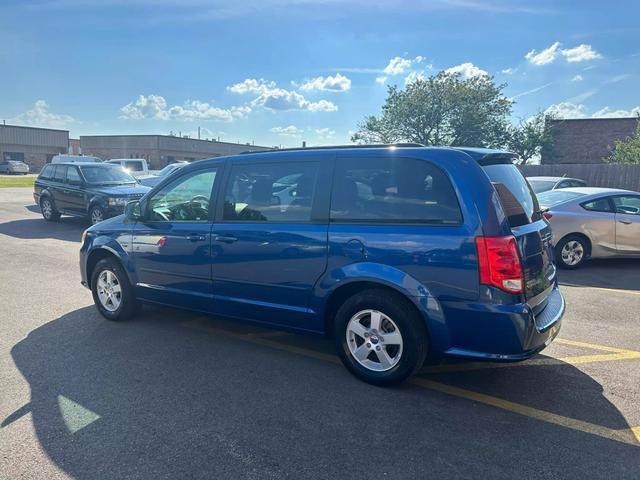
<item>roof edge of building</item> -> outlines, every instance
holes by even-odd
[[[249,147],[255,147],[269,149],[273,149],[273,147],[243,143],[229,142],[223,141],[199,139],[190,137],[188,138],[177,136],[157,134],[115,134],[111,135],[83,135],[79,136],[79,139],[86,138],[106,138],[129,137],[146,137],[167,138],[188,141],[204,142],[208,144],[220,144]]]
[[[69,130],[61,129],[56,129],[44,127],[28,126],[17,125],[11,124],[0,124],[0,127],[19,128],[29,129],[36,130],[44,130],[56,132],[65,132],[69,135]]]

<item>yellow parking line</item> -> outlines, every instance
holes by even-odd
[[[481,403],[518,414],[575,430],[631,445],[639,446],[640,440],[640,426],[622,429],[613,429],[588,422],[567,417],[487,395],[419,377],[414,377],[408,380],[411,384],[443,393]],[[235,338],[244,341],[277,349],[336,364],[341,364],[340,360],[334,355],[327,354],[274,341],[253,335],[234,333],[230,332],[204,324],[200,319],[183,323],[183,326],[211,333]]]
[[[417,385],[451,395],[471,400],[522,415],[575,430],[628,444],[637,446],[640,441],[638,434],[639,427],[630,428],[617,430],[545,411],[531,407],[472,391],[417,377],[413,377],[410,382]]]
[[[617,353],[623,353],[636,355],[640,355],[640,352],[631,350],[624,349],[616,347],[612,347],[604,345],[596,344],[560,338],[556,338],[554,341],[557,343],[579,347],[590,349],[610,352]]]

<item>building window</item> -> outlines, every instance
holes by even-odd
[[[3,156],[3,160],[6,161],[17,161],[24,162],[24,153],[20,152],[4,152]]]

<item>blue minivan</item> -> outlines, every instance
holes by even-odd
[[[134,315],[142,303],[155,303],[264,324],[299,332],[332,336],[343,364],[360,379],[381,386],[401,382],[430,360],[452,357],[511,362],[525,359],[546,347],[558,333],[565,305],[557,284],[552,255],[551,231],[526,180],[513,163],[515,155],[504,151],[463,148],[439,148],[402,144],[281,150],[198,161],[184,167],[138,200],[127,205],[125,214],[94,225],[84,232],[79,261],[83,285],[91,289],[98,311],[109,320],[123,320]]]

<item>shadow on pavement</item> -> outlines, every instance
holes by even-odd
[[[48,222],[42,218],[31,218],[11,221],[0,223],[0,234],[22,239],[55,239],[67,241],[80,242],[82,231],[88,227],[89,225],[85,219],[73,217],[61,217],[57,222]]]
[[[617,478],[633,473],[639,448],[559,427],[407,384],[396,388],[376,388],[353,379],[342,367],[295,354],[191,329],[181,325],[200,317],[167,309],[145,309],[139,319],[126,323],[106,322],[90,306],[67,314],[35,330],[11,349],[13,360],[31,388],[31,402],[2,420],[2,429],[30,418],[42,448],[61,469],[77,479],[120,478],[368,478],[386,475],[390,478],[424,478],[426,470],[430,477],[544,478],[555,472],[562,478],[607,475]],[[527,372],[518,368],[464,373],[439,379],[619,429],[629,427],[620,413],[604,396],[601,384],[567,364]],[[219,327],[218,320],[206,320]]]
[[[619,259],[594,259],[586,262],[584,266],[575,270],[559,270],[559,280],[562,285],[619,289],[630,290],[640,290],[640,259]]]

